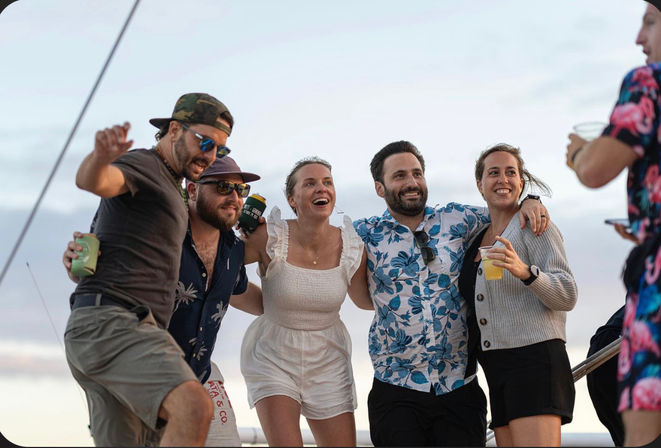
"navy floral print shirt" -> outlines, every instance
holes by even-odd
[[[354,221],[354,227],[364,243],[367,252],[368,282],[371,297],[375,306],[375,315],[369,331],[369,351],[375,371],[376,379],[391,384],[425,392],[434,391],[436,395],[447,393],[466,383],[467,343],[466,302],[461,298],[457,283],[468,241],[489,222],[487,208],[450,203],[444,207],[425,207],[423,220],[415,231],[424,230],[430,238],[427,244],[436,256],[426,266],[410,229],[396,221],[387,210],[383,215]]]
[[[174,310],[168,329],[184,352],[186,361],[203,384],[210,376],[211,356],[222,320],[227,310],[231,295],[246,292],[248,282],[243,262],[245,249],[244,243],[237,238],[233,231],[221,232],[211,283],[207,286],[208,273],[196,250],[189,227],[184,242],[178,284],[176,288]]]
[[[661,149],[659,121],[661,72],[661,64],[653,64],[634,69],[627,74],[623,80],[618,100],[611,114],[609,126],[605,129],[602,135],[614,137],[632,147],[638,158],[629,171],[627,186],[629,219],[634,233],[642,242],[653,234],[661,232],[661,179],[659,175],[661,160]]]

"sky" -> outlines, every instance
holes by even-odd
[[[583,187],[563,162],[568,133],[576,122],[607,120],[626,72],[645,61],[634,41],[645,6],[643,1],[601,0],[557,0],[550,6],[524,0],[420,0],[405,3],[388,0],[305,2],[301,0],[234,2],[215,0],[142,0],[0,289],[0,433],[20,445],[90,445],[84,399],[68,371],[61,342],[68,315],[68,297],[73,288],[61,265],[62,252],[73,231],[87,229],[99,199],[76,188],[73,180],[79,163],[91,151],[95,130],[129,120],[136,147],[152,147],[155,130],[147,119],[170,116],[175,100],[185,92],[208,92],[227,104],[236,121],[228,145],[242,169],[262,175],[252,188],[291,218],[283,193],[285,175],[299,158],[316,155],[333,163],[338,212],[331,221],[339,225],[343,213],[354,218],[381,214],[386,206],[375,194],[368,166],[373,154],[391,141],[410,140],[425,156],[430,205],[458,202],[483,206],[472,175],[477,155],[489,146],[503,141],[520,147],[528,169],[550,185],[554,195],[542,199],[563,234],[567,255],[579,288],[578,304],[567,316],[568,349],[573,366],[584,359],[591,334],[625,301],[619,274],[631,244],[619,238],[603,219],[626,216],[625,173],[598,191]],[[0,262],[5,263],[132,5],[132,0],[17,0],[0,13]],[[238,364],[241,338],[252,317],[232,308],[225,317],[213,358],[223,371],[240,427],[259,426],[254,410],[249,410]],[[366,399],[373,373],[367,350],[367,331],[372,315],[347,302],[340,313],[353,339],[353,361],[359,401],[356,417],[358,429],[368,430]],[[604,432],[589,404],[583,381],[579,384],[574,421],[563,432]],[[252,280],[258,282],[254,267],[247,267]]]

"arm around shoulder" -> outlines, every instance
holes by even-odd
[[[373,310],[374,308],[369,292],[367,281],[367,254],[364,248],[360,265],[353,276],[347,291],[351,299],[358,308],[365,310]]]
[[[250,282],[248,282],[248,286],[245,292],[241,294],[232,295],[230,298],[230,304],[235,308],[250,314],[257,315],[263,314],[263,301],[261,288]]]

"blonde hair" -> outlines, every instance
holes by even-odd
[[[294,166],[286,178],[285,185],[285,195],[288,200],[293,195],[294,189],[296,183],[295,174],[303,167],[307,165],[314,164],[319,164],[326,167],[329,171],[332,171],[332,167],[330,163],[316,156],[307,157],[296,162]],[[297,213],[295,208],[290,205],[295,214]]]

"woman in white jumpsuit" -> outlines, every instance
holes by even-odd
[[[287,178],[286,187],[287,200],[297,216],[294,220],[281,220],[279,209],[274,207],[266,223],[246,238],[246,264],[258,261],[263,293],[264,313],[251,324],[244,337],[241,353],[241,370],[246,382],[250,406],[255,407],[269,445],[302,446],[302,440],[299,422],[301,414],[305,416],[319,446],[356,446],[354,411],[357,405],[351,362],[351,343],[349,335],[339,316],[339,310],[348,292],[359,308],[372,309],[366,283],[362,241],[355,232],[350,218],[345,217],[343,228],[332,226],[328,220],[336,203],[330,164],[320,159],[312,158],[299,161]]]

